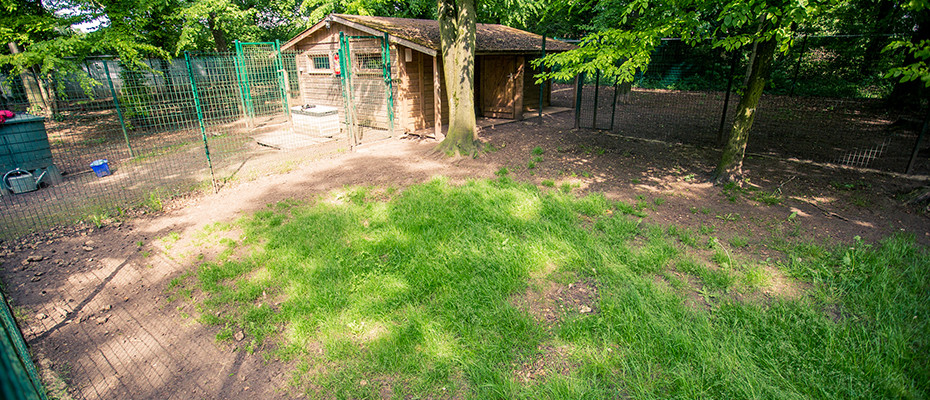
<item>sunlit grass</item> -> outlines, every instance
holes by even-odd
[[[499,179],[476,181],[457,186],[440,179],[398,191],[364,187],[336,191],[308,205],[287,202],[273,205],[237,223],[240,240],[225,239],[221,254],[171,285],[172,291],[186,285],[195,288],[200,322],[217,326],[219,340],[236,341],[236,332],[244,332],[239,348],[300,360],[292,384],[316,398],[379,398],[384,387],[400,398],[810,398],[852,398],[927,397],[930,271],[927,252],[907,237],[893,237],[874,247],[860,242],[837,250],[802,242],[783,241],[786,264],[776,265],[790,281],[811,289],[798,297],[770,294],[771,279],[759,263],[738,259],[707,229],[648,226],[637,208],[596,195],[577,197],[570,192],[513,182],[501,173]],[[554,322],[543,321],[517,299],[533,299],[528,293],[554,285],[568,291],[572,282],[586,282],[597,291],[585,313],[570,303]],[[537,368],[545,372],[526,380],[526,368]],[[707,242],[709,247],[697,250],[694,244]]]

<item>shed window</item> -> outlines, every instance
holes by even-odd
[[[376,71],[380,72],[383,68],[383,64],[382,55],[379,53],[362,53],[355,55],[357,69],[364,71]]]
[[[326,71],[327,72],[331,71],[330,58],[328,54],[312,54],[308,56],[309,60],[310,72]]]

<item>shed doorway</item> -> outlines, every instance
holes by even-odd
[[[480,108],[482,116],[494,118],[518,119],[515,106],[516,93],[523,88],[518,88],[518,81],[522,83],[522,76],[518,76],[518,68],[516,56],[481,56],[479,83]]]

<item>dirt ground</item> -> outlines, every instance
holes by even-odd
[[[504,166],[514,179],[540,184],[573,185],[577,193],[602,192],[612,199],[650,204],[645,222],[696,229],[701,225],[714,226],[721,240],[738,236],[751,238],[750,245],[738,251],[760,258],[781,256],[756,239],[769,235],[790,219],[799,237],[843,243],[858,235],[870,243],[897,232],[910,232],[924,245],[930,244],[930,217],[919,207],[902,205],[902,195],[928,183],[927,177],[905,178],[886,174],[751,155],[747,157],[744,170],[758,190],[737,194],[708,184],[709,173],[718,155],[717,150],[631,139],[594,130],[572,130],[573,115],[569,112],[483,129],[480,137],[495,148],[477,158],[448,158],[435,152],[435,140],[394,139],[361,146],[355,152],[304,162],[286,174],[272,174],[225,188],[218,194],[177,199],[158,214],[140,214],[101,226],[83,225],[59,228],[0,244],[3,287],[10,296],[26,339],[42,365],[68,387],[62,397],[86,399],[191,398],[234,399],[301,397],[288,388],[294,366],[239,349],[237,342],[215,342],[216,327],[203,326],[167,300],[166,289],[170,280],[194,268],[201,251],[193,237],[207,224],[231,220],[287,198],[311,200],[317,195],[349,185],[378,185],[402,187],[442,175],[458,182],[470,178],[491,178]],[[776,194],[782,201],[771,205],[750,199],[756,193]],[[528,168],[535,146],[545,150],[535,168]],[[162,238],[176,236],[176,243]],[[555,317],[539,315],[544,321]]]
[[[794,158],[898,172],[905,172],[925,115],[889,108],[881,99],[852,99],[774,95],[766,94],[760,101],[747,151],[777,157]],[[581,127],[595,127],[628,136],[701,146],[715,143],[720,125],[725,96],[725,92],[636,89],[616,96],[616,109],[612,109],[615,88],[603,85],[598,91],[597,110],[595,115],[595,87],[589,85],[583,88],[579,121]],[[553,88],[552,103],[563,106],[574,105],[574,87],[558,83]],[[921,149],[922,158],[913,166],[916,174],[930,174],[930,163],[926,162],[930,149],[925,141]],[[735,117],[739,97],[735,93],[730,100],[724,129],[730,128]]]

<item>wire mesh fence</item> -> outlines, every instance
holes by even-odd
[[[139,203],[158,207],[162,197],[198,190],[215,190],[236,179],[245,161],[281,150],[316,148],[328,152],[392,135],[395,87],[391,86],[397,54],[378,36],[345,37],[340,43],[341,61],[330,54],[282,52],[278,43],[238,43],[235,52],[191,55],[176,60],[146,59],[146,68],[130,68],[113,58],[88,59],[76,73],[40,77],[32,73],[1,77],[0,108],[43,116],[31,119],[23,114],[0,126],[0,193],[0,237],[13,237],[34,229],[82,218],[102,218]],[[775,60],[767,92],[760,103],[748,150],[755,153],[903,172],[913,151],[922,116],[887,106],[879,97],[887,96],[893,87],[878,77],[894,60],[869,56],[861,42],[870,38],[811,38]],[[733,120],[745,71],[749,56],[690,46],[668,39],[654,55],[651,65],[628,85],[596,72],[569,82],[553,82],[551,105],[576,108],[575,126],[610,131],[622,135],[703,146],[718,144]],[[926,157],[920,157],[915,173],[930,173]]]
[[[301,157],[348,148],[342,100],[329,105],[334,112],[304,112],[298,72],[301,56],[295,52],[281,52],[277,43],[237,43],[237,52],[191,55],[176,60],[146,60],[147,69],[130,68],[111,58],[91,59],[83,64],[81,73],[42,79],[32,73],[2,77],[1,109],[9,109],[19,114],[0,126],[0,174],[4,174],[0,202],[0,237],[11,238],[32,230],[83,218],[102,219],[139,204],[159,208],[163,198],[198,190],[215,190],[240,177],[245,160],[256,160],[256,156],[267,156],[266,167],[285,157]],[[360,124],[375,132],[359,139],[366,141],[391,136],[384,77],[390,70],[366,71],[364,58],[360,58],[359,82],[352,86],[354,107],[360,111]],[[367,54],[362,47],[355,54]]]
[[[864,47],[848,42],[850,38],[810,37],[793,51],[776,57],[765,94],[759,104],[747,151],[767,155],[905,173],[915,145],[923,116],[916,111],[890,106],[883,99],[893,90],[893,83],[880,78],[881,72],[891,61],[883,59],[871,60],[862,53]],[[732,124],[740,98],[738,89],[745,78],[749,55],[689,47],[679,41],[668,40],[659,48],[645,72],[637,74],[632,84],[617,84],[614,78],[601,76],[600,72],[579,76],[576,82],[556,85],[553,96],[561,105],[577,107],[575,126],[614,132],[626,136],[702,146],[714,146],[722,141]],[[930,174],[930,163],[922,156],[912,172]]]
[[[13,312],[4,294],[0,290],[0,367],[0,391],[5,399],[18,399],[43,400],[47,399],[46,392],[29,352],[28,346],[20,330]]]

